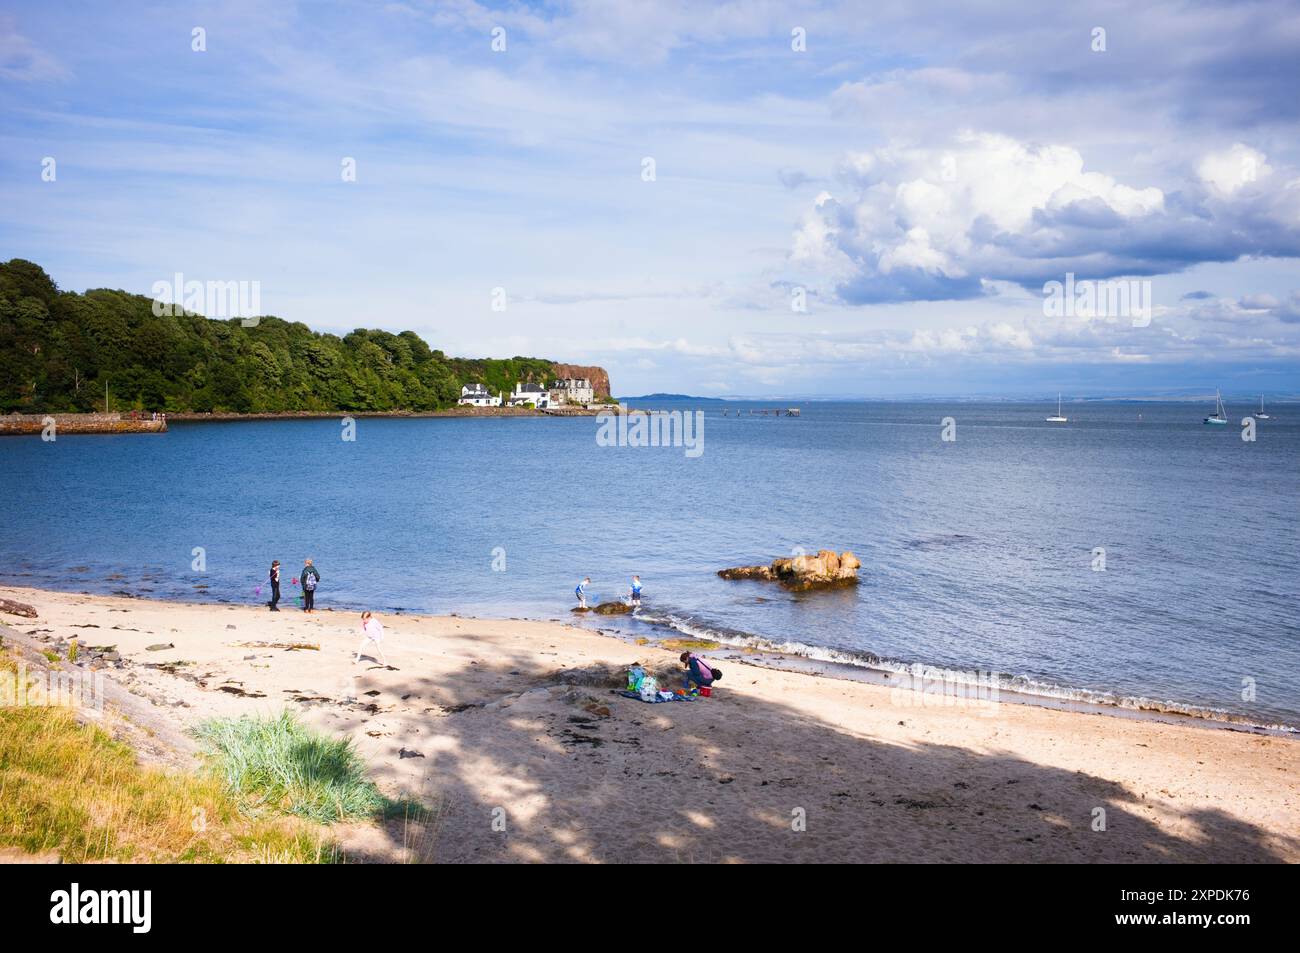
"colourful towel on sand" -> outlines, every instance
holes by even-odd
[[[667,699],[656,696],[655,700],[645,703],[663,703],[675,701],[681,702],[699,700],[699,696],[682,696],[674,694],[672,698]],[[639,693],[625,690],[616,693],[626,697],[640,701],[644,701],[641,697]]]

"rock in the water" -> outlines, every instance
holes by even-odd
[[[26,618],[30,618],[34,619],[38,617],[36,609],[30,605],[7,599],[0,598],[0,613],[15,615]]]
[[[719,576],[726,579],[751,579],[772,580],[776,578],[770,566],[761,565],[757,566],[736,567],[717,571]]]
[[[595,606],[593,611],[598,614],[605,615],[624,614],[632,612],[632,606],[620,601],[615,602],[606,602]]]
[[[726,579],[756,579],[768,581],[777,581],[788,588],[795,591],[851,585],[858,583],[857,571],[862,564],[850,550],[838,554],[830,550],[821,550],[815,556],[805,555],[776,559],[769,565],[739,567],[720,570],[717,575]]]

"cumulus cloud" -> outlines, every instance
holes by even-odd
[[[1070,272],[1087,279],[1170,273],[1203,261],[1232,261],[1244,255],[1300,256],[1300,189],[1295,181],[1279,185],[1262,152],[1240,144],[1205,157],[1188,189],[1170,193],[1153,186],[1134,186],[1086,166],[1081,152],[1067,145],[1024,143],[1003,135],[967,132],[945,147],[889,146],[846,156],[839,167],[843,198],[824,191],[797,228],[792,244],[791,263],[828,277],[844,301],[856,304],[914,300],[969,299],[987,293],[991,282],[1004,281],[1032,288]]]
[[[1197,173],[1202,182],[1219,195],[1230,195],[1272,174],[1272,170],[1262,152],[1240,143],[1236,143],[1225,151],[1211,153],[1202,158],[1197,167]]]

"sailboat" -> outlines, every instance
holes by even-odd
[[[1068,422],[1068,418],[1061,415],[1061,396],[1058,391],[1058,410],[1056,415],[1045,418],[1045,422],[1060,423]]]
[[[1220,392],[1216,389],[1216,411],[1214,415],[1205,417],[1203,423],[1209,425],[1226,425],[1228,422],[1225,408],[1223,404]]]
[[[1264,400],[1261,394],[1260,403],[1260,409],[1256,416],[1257,419],[1271,419],[1269,415],[1264,410]]]

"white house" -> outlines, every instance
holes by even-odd
[[[509,406],[522,406],[530,403],[540,410],[550,407],[550,396],[547,390],[539,384],[528,382],[518,382],[515,390],[510,397],[508,402]]]
[[[589,379],[561,379],[553,382],[550,391],[551,403],[584,405],[594,401],[594,389]]]
[[[484,384],[474,383],[462,387],[461,394],[458,404],[462,405],[492,407],[501,405],[501,398],[490,394]]]

